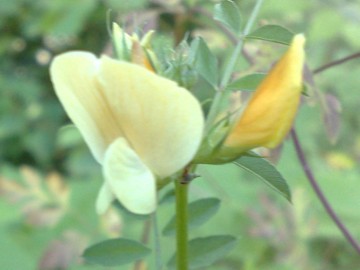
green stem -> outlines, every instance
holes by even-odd
[[[182,183],[182,178],[180,178],[175,181],[176,189],[175,187],[176,203],[176,237],[177,243],[176,262],[177,270],[188,270],[188,187],[189,183]]]
[[[154,234],[155,250],[156,256],[155,260],[156,268],[157,270],[161,270],[163,268],[161,246],[160,239],[159,228],[157,218],[157,212],[154,212],[152,216],[153,226]]]
[[[146,244],[148,243],[151,226],[151,222],[150,219],[147,219],[144,223],[143,231],[141,239],[141,243]],[[133,270],[141,270],[143,266],[143,260],[138,260],[135,264]]]
[[[257,0],[256,4],[255,5],[254,9],[253,9],[251,14],[249,20],[248,20],[243,32],[243,35],[248,35],[253,25],[258,14],[263,3],[263,0]]]
[[[219,89],[216,93],[206,121],[205,134],[210,130],[215,120],[215,119],[219,112],[220,106],[222,102],[226,95],[224,90],[227,85],[230,81],[232,74],[239,56],[241,53],[244,41],[242,37],[238,42],[233,52],[229,62],[227,65],[221,81]],[[249,20],[248,20],[243,32],[242,35],[245,36],[249,33],[253,25],[263,3],[263,0],[257,0],[255,5],[250,16]]]
[[[225,71],[220,85],[220,89],[222,89],[229,83],[231,76],[232,73],[234,69],[239,56],[241,53],[244,41],[242,37],[238,42],[228,64]],[[248,35],[251,29],[260,10],[260,8],[263,2],[263,0],[257,0],[257,1],[248,21],[243,31],[242,35],[244,36]]]

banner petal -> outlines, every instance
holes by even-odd
[[[93,54],[85,52],[75,51],[62,54],[54,58],[50,68],[51,79],[53,83],[56,93],[69,117],[80,131],[96,160],[101,164],[104,153],[108,145],[116,138],[122,135],[121,131],[107,102],[103,95],[103,92],[97,80],[98,64],[98,60]]]

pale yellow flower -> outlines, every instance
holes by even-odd
[[[56,93],[69,117],[80,131],[96,160],[101,164],[105,181],[100,191],[97,201],[97,213],[104,213],[116,197],[126,208],[135,213],[146,214],[154,211],[156,204],[156,182],[171,175],[180,170],[190,162],[198,149],[202,136],[204,121],[202,111],[199,103],[194,96],[185,89],[180,87],[174,82],[161,77],[141,66],[103,56],[99,59],[89,52],[69,52],[56,57],[50,66],[51,77]]]
[[[223,152],[240,153],[261,146],[272,148],[277,146],[286,136],[290,129],[297,111],[302,89],[302,73],[304,62],[304,46],[305,40],[304,35],[300,34],[295,36],[289,48],[285,54],[271,70],[250,99],[246,107],[226,139],[224,143]]]

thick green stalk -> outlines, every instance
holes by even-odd
[[[175,187],[176,203],[176,238],[177,242],[176,261],[177,270],[188,270],[188,188],[189,184],[180,182],[183,179],[178,179],[175,181],[176,189]]]

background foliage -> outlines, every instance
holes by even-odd
[[[110,0],[45,1],[0,0],[0,133],[0,265],[5,269],[104,269],[84,264],[79,256],[85,247],[100,240],[121,235],[139,239],[143,226],[138,217],[123,212],[120,218],[115,209],[105,217],[97,217],[94,210],[94,200],[101,183],[100,168],[93,160],[77,131],[71,126],[52,89],[48,73],[49,62],[54,55],[70,50],[87,50],[97,54],[110,53],[105,13],[111,8],[111,19],[126,25],[129,30],[135,25],[159,30],[154,49],[170,52],[173,45],[179,43],[186,32],[203,37],[221,62],[226,60],[226,53],[232,44],[225,32],[211,18],[214,1]],[[360,260],[324,212],[309,186],[298,163],[291,142],[286,140],[280,156],[272,152],[272,162],[279,158],[278,167],[289,183],[293,196],[293,204],[289,203],[249,174],[232,165],[220,166],[202,166],[200,170],[201,178],[195,181],[191,191],[192,200],[213,196],[221,199],[220,211],[207,223],[190,231],[192,235],[201,236],[217,233],[229,233],[239,236],[237,246],[228,256],[208,269],[315,269],[358,269]],[[358,195],[360,150],[360,119],[358,115],[360,84],[360,60],[356,60],[314,75],[315,87],[310,87],[308,97],[300,110],[296,124],[308,158],[321,185],[335,209],[356,237],[360,240],[360,199]],[[307,37],[307,61],[310,70],[358,51],[360,47],[360,1],[319,0],[309,1],[288,1],[266,0],[262,8],[256,25],[279,24],[295,32],[304,32]],[[256,71],[265,71],[284,50],[284,46],[261,41],[250,41],[245,44],[246,55],[238,62],[238,69],[244,74]],[[159,213],[160,228],[164,228],[173,212],[173,205],[165,202]],[[170,259],[173,242],[172,236],[166,236],[162,243],[164,260]],[[243,25],[252,7],[252,1],[237,1],[243,16]],[[200,95],[212,96],[211,87],[203,81]],[[129,265],[116,269],[130,269]]]

